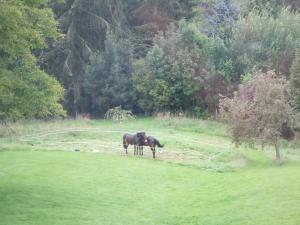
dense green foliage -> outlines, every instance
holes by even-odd
[[[294,52],[298,44],[300,33],[300,14],[295,13],[295,14],[286,9],[281,9],[275,18],[271,16],[266,12],[262,14],[255,11],[250,13],[245,17],[238,20],[233,30],[233,38],[231,42],[233,56],[234,66],[236,70],[239,70],[239,74],[245,74],[261,70],[265,72],[269,70],[274,70],[278,73],[281,73],[288,77],[290,72],[289,70],[294,56]]]
[[[1,67],[10,68],[15,68],[19,66],[31,66],[35,65],[35,58],[31,50],[46,47],[46,38],[56,37],[56,23],[53,17],[53,14],[51,10],[47,8],[39,7],[46,2],[45,0],[33,1],[9,0],[1,0],[0,4],[0,22],[1,20],[0,35],[1,63]]]
[[[95,117],[102,116],[109,109],[120,105],[137,113],[149,114],[160,111],[185,112],[199,116],[215,113],[218,109],[219,94],[229,96],[240,81],[241,76],[260,70],[275,70],[289,78],[291,65],[294,58],[294,50],[300,37],[298,6],[292,1],[232,1],[228,0],[150,1],[119,1],[90,0],[86,2],[69,0],[64,4],[52,4],[60,24],[62,32],[66,34],[46,55],[47,60],[42,64],[49,72],[55,74],[67,90],[64,105],[70,114],[75,115],[86,113]]]
[[[201,69],[202,61],[205,61],[204,57],[201,57],[206,41],[206,37],[198,32],[194,26],[182,21],[177,30],[169,30],[167,36],[160,35],[156,37],[154,47],[150,50],[145,58],[136,62],[135,67],[135,73],[133,77],[134,86],[140,107],[145,111],[149,113],[156,111],[191,111],[201,104],[201,98],[196,98],[202,87],[201,76]]]
[[[38,69],[34,69],[23,72],[4,70],[0,70],[0,120],[4,121],[8,119],[13,120],[24,118],[37,118],[41,119],[50,118],[57,116],[64,115],[64,111],[62,107],[58,102],[63,96],[63,89],[56,80]]]
[[[80,105],[84,104],[85,108],[90,108],[90,113],[95,116],[104,114],[109,109],[122,104],[126,109],[131,109],[134,105],[132,90],[133,88],[130,74],[132,73],[133,53],[133,49],[130,42],[125,39],[118,38],[114,34],[110,33],[105,41],[105,51],[97,53],[91,57],[91,65],[86,69],[87,73],[85,78],[87,99]]]
[[[56,26],[56,22],[54,19],[52,11],[44,6],[49,1],[41,0],[32,1],[8,0],[1,0],[0,3],[0,121],[9,119],[30,118],[34,117],[39,118],[46,118],[64,114],[62,107],[58,102],[63,96],[63,90],[59,83],[36,66],[36,57],[32,51],[47,47],[46,40],[57,37]]]
[[[258,71],[274,70],[289,79],[296,49],[300,41],[300,22],[299,5],[297,1],[265,0],[237,1],[225,0],[170,0],[166,1],[156,0],[132,0],[128,1],[114,0],[75,0],[57,1],[41,0],[27,1],[15,0],[11,1],[1,0],[0,50],[2,81],[11,71],[25,83],[20,71],[35,77],[43,73],[36,63],[49,74],[54,74],[65,90],[65,98],[62,103],[69,115],[76,116],[83,114],[102,118],[108,109],[120,106],[137,114],[151,114],[162,111],[181,112],[201,117],[217,114],[220,96],[231,96],[243,78]],[[48,86],[53,96],[52,109],[45,105],[43,115],[51,116],[62,114],[62,110],[56,102],[62,97],[62,91],[57,82],[49,80]],[[9,111],[18,111],[19,117],[28,117],[28,113],[22,110],[22,106],[16,109],[16,102],[8,102],[11,98],[1,97],[1,103],[5,109],[1,114],[3,118],[12,118],[17,116],[8,115]],[[14,91],[3,86],[1,96],[6,96]],[[32,112],[30,116],[41,117]],[[34,89],[44,89],[30,85]],[[25,100],[26,94],[21,97]],[[15,97],[19,96],[18,90]],[[15,109],[10,109],[14,104]],[[40,78],[48,76],[44,74]],[[51,47],[43,50],[47,46]]]

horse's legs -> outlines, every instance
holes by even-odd
[[[128,154],[127,147],[128,149],[128,145],[124,145],[124,147],[126,154]]]
[[[134,155],[136,155],[136,150],[137,152],[135,144],[134,147]]]
[[[139,146],[139,155],[143,155],[143,146]]]
[[[155,147],[151,148],[153,154],[153,158],[155,158]]]

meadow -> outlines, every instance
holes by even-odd
[[[27,121],[0,128],[0,225],[47,224],[51,225],[70,224],[181,224],[221,225],[232,224],[279,224],[293,225],[300,224],[300,158],[299,143],[282,143],[282,163],[275,163],[273,146],[266,146],[264,150],[257,146],[253,149],[246,146],[236,147],[231,141],[224,126],[218,122],[181,118],[141,118],[134,120],[119,122],[100,120],[71,120],[42,122],[38,121]],[[166,146],[159,150],[155,161],[151,157],[151,150],[144,148],[145,156],[133,156],[133,148],[129,147],[129,155],[124,154],[122,143],[122,133],[144,131],[157,138]]]

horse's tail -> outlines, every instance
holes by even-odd
[[[160,143],[157,139],[154,139],[156,145],[161,148],[165,146],[161,144]]]

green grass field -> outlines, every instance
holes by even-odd
[[[237,148],[232,144],[223,126],[215,122],[186,119],[182,118],[164,119],[145,118],[119,123],[110,121],[88,120],[45,122],[34,121],[11,125],[11,129],[0,128],[0,224],[7,225],[47,224],[51,225],[70,224],[74,225],[117,224],[183,224],[218,225],[235,224],[300,225],[300,158],[299,145],[295,143],[282,143],[282,163],[274,163],[274,150],[269,146],[263,151],[259,149],[250,149],[244,146]],[[133,148],[129,150],[129,155],[125,155],[122,149],[122,133],[144,131],[158,138],[165,146],[164,150],[157,154],[158,159],[152,160],[150,149],[145,149],[145,157],[133,156]],[[77,148],[81,152],[74,152]]]

